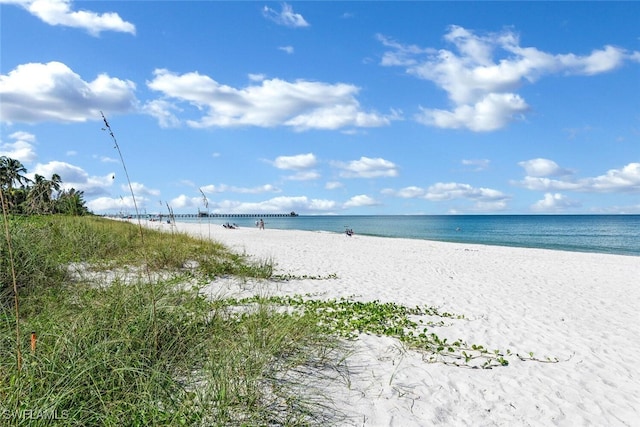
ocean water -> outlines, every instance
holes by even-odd
[[[640,215],[435,215],[415,216],[309,216],[287,217],[265,217],[265,228],[290,229],[343,233],[348,228],[353,229],[356,234],[389,237],[396,237],[453,242],[550,249],[570,251],[607,253],[640,256]],[[185,218],[178,221],[209,223],[214,224],[235,223],[241,227],[255,227],[256,218],[232,217],[217,217],[213,218]]]

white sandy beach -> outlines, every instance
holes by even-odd
[[[329,386],[335,407],[347,414],[346,425],[373,426],[640,426],[640,257],[460,244],[327,233],[247,228],[228,230],[217,224],[177,223],[176,230],[218,240],[234,250],[259,260],[272,259],[278,274],[338,277],[324,280],[313,279],[278,282],[258,291],[275,295],[312,294],[318,298],[350,297],[357,300],[433,306],[466,317],[436,330],[439,336],[511,352],[559,359],[559,363],[544,363],[509,357],[510,365],[487,370],[462,368],[424,361],[421,352],[403,349],[399,342],[387,337],[361,336],[355,344],[356,351],[349,359],[349,381],[337,381]],[[211,294],[235,296],[253,290],[222,280],[209,286]],[[169,230],[167,223],[151,226]]]

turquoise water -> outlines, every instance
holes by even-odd
[[[346,228],[352,228],[356,234],[389,237],[396,237],[466,243],[472,243],[507,246],[540,248],[584,252],[608,253],[640,256],[640,215],[444,215],[442,216],[309,216],[265,218],[265,228],[308,230],[343,233]],[[255,227],[256,218],[196,218],[179,220],[189,222],[208,222],[212,224],[235,223],[242,227]]]

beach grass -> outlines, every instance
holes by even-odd
[[[215,243],[179,234],[145,230],[146,255],[141,251],[137,228],[132,224],[93,217],[49,217],[10,218],[11,243],[20,300],[19,321],[15,316],[6,242],[2,242],[2,305],[0,317],[0,416],[11,425],[81,425],[306,425],[318,412],[311,399],[298,392],[305,387],[303,377],[287,377],[286,372],[302,365],[332,363],[328,358],[337,342],[322,332],[317,319],[310,315],[284,311],[265,301],[238,308],[235,300],[209,299],[198,292],[198,284],[222,275],[268,278],[273,270],[269,262],[255,264]],[[147,261],[153,276],[155,297],[151,299],[145,274],[136,274]],[[21,368],[17,368],[16,325],[20,325]]]

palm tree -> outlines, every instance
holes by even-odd
[[[6,196],[7,203],[10,210],[14,208],[16,198],[15,189],[15,185],[24,185],[32,181],[22,174],[27,173],[27,170],[19,160],[14,159],[4,156],[0,156],[0,191],[3,191]]]
[[[73,188],[61,191],[56,201],[56,212],[71,215],[84,215],[88,213],[88,209],[85,205],[84,195],[84,191],[78,191]]]
[[[61,178],[58,174],[54,174],[50,180],[45,179],[42,175],[36,174],[34,184],[28,191],[26,202],[27,213],[38,214],[45,214],[54,213],[54,204],[55,200],[53,197],[53,191],[59,191],[61,182]]]
[[[27,170],[19,160],[14,159],[4,156],[0,156],[0,186],[10,189],[14,187],[14,184],[25,184],[31,182],[28,178],[22,174],[27,172]]]

